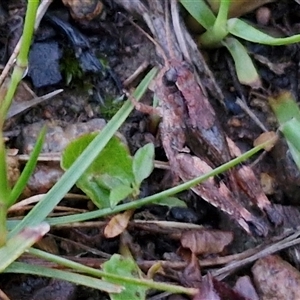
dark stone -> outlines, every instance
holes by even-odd
[[[59,83],[62,78],[60,71],[59,64],[59,60],[62,54],[57,42],[51,41],[53,42],[49,42],[33,43],[29,56],[29,65],[28,76],[31,77],[34,87],[38,88]]]

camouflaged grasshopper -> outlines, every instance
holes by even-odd
[[[186,40],[186,33],[182,33],[177,6],[177,0],[164,0],[165,7],[159,0],[149,0],[148,7],[142,2],[135,0],[135,8],[130,8],[141,13],[156,39],[155,43],[159,54],[164,58],[164,64],[156,80],[155,92],[160,101],[158,111],[161,118],[160,128],[161,140],[173,174],[185,181],[189,180],[208,172],[213,168],[226,162],[241,153],[235,144],[226,136],[219,123],[216,114],[200,84],[191,63],[186,62],[190,58],[186,44],[192,45],[190,39]],[[282,221],[281,215],[275,210],[262,190],[259,182],[251,168],[247,166],[242,166],[228,172],[228,178],[223,181],[218,181],[212,178],[192,188],[195,193],[208,202],[229,215],[248,233],[254,232],[259,235],[265,236],[268,232],[268,225],[249,212],[239,201],[240,194],[247,195],[269,219],[274,225],[279,225]],[[136,104],[137,109],[149,113],[149,109],[140,104]],[[169,10],[173,13],[170,17]]]

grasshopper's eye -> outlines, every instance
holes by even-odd
[[[184,61],[182,64],[183,67],[191,72],[195,71],[194,70],[193,66],[189,63]]]
[[[178,75],[177,76],[177,72],[175,68],[171,68],[167,71],[166,71],[163,77],[164,83],[169,86],[174,85],[176,83]]]

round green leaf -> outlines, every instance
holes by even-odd
[[[261,85],[261,81],[256,69],[246,49],[237,39],[233,38],[227,38],[223,43],[227,48],[231,54],[234,60],[236,70],[238,79],[239,79],[240,83],[250,86],[254,88],[259,88]]]
[[[132,166],[135,179],[135,183],[138,185],[146,178],[151,174],[154,168],[154,144],[150,143],[144,146],[138,150],[135,154],[133,158],[133,166]]]
[[[132,158],[127,147],[118,137],[114,136],[108,143],[100,154],[96,158],[90,166],[79,179],[76,184],[80,189],[84,191],[99,208],[110,207],[109,196],[110,190],[118,185],[123,184],[129,186],[134,182],[134,176],[132,170]],[[61,166],[64,170],[68,169],[96,136],[98,133],[90,133],[81,136],[69,144],[62,153]]]
[[[133,259],[128,257],[123,257],[115,253],[109,260],[103,264],[103,271],[109,273],[118,275],[126,277],[136,278],[140,278],[141,271]],[[111,300],[142,300],[146,299],[146,292],[148,288],[144,286],[136,284],[133,284],[129,282],[115,279],[107,278],[103,275],[103,279],[109,282],[121,285],[125,288],[121,293],[117,294],[109,294]]]

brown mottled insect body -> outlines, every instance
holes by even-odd
[[[219,140],[215,137],[217,125],[213,121],[214,113],[209,103],[205,101],[208,106],[207,111],[212,110],[210,114],[210,121],[205,122],[205,109],[201,110],[199,106],[199,114],[197,119],[193,109],[193,101],[198,97],[204,97],[200,88],[197,84],[192,72],[182,64],[179,69],[181,73],[177,72],[178,66],[171,68],[166,71],[162,71],[157,80],[156,93],[160,100],[162,121],[160,125],[161,137],[162,143],[170,164],[173,174],[185,181],[206,173],[212,170],[210,164],[204,160],[190,154],[186,144],[191,148],[187,138],[189,130],[199,130],[199,126],[208,133],[206,136],[212,135],[215,140]],[[230,215],[249,233],[253,230],[260,235],[267,235],[267,227],[256,218],[249,213],[241,204],[236,201],[233,195],[223,182],[217,182],[213,177],[211,179],[193,188],[193,191],[205,200]],[[181,82],[183,77],[179,75],[187,75],[184,77],[194,82],[192,83],[187,83],[187,87],[177,84],[179,79]],[[219,155],[219,149],[211,156],[216,159],[217,154],[217,162],[224,161],[225,158]],[[202,125],[197,124],[201,121],[201,116],[203,116],[206,130]],[[202,147],[201,140],[197,138],[198,147]],[[207,142],[210,149],[212,147],[210,138]],[[188,102],[191,94],[192,100]],[[222,144],[218,142],[217,147]],[[228,149],[227,154],[226,158],[229,156]],[[185,91],[191,88],[190,92]],[[184,96],[188,96],[188,101]],[[210,129],[207,125],[210,124]]]
[[[162,118],[160,126],[162,144],[174,175],[186,181],[208,172],[213,168],[227,162],[233,157],[240,156],[238,147],[226,136],[217,119],[216,114],[205,93],[205,88],[209,89],[210,93],[222,102],[223,95],[197,47],[187,31],[179,16],[178,1],[174,0],[159,1],[161,0],[128,1],[114,0],[125,6],[130,11],[139,13],[144,19],[154,36],[155,40],[150,37],[154,44],[160,57],[164,59],[164,64],[157,78],[155,92],[160,101],[160,114]],[[236,177],[232,176],[236,170],[228,172],[229,176],[225,176],[226,183],[212,178],[201,184],[194,187],[193,191],[208,202],[225,212],[238,222],[240,226],[250,233],[254,231],[260,235],[266,235],[268,231],[268,225],[259,220],[244,207],[239,200],[239,195],[246,199],[246,194],[264,212],[266,212],[270,220],[277,225],[281,222],[281,217],[277,214],[272,205],[261,189],[260,184],[250,167],[243,166],[244,170]],[[241,193],[244,189],[248,189],[247,180],[253,180],[252,186],[254,193]],[[204,87],[200,81],[195,74],[198,74],[203,78]],[[137,109],[141,107],[138,102]],[[197,67],[197,73],[193,69]],[[237,148],[237,152],[232,150]]]

